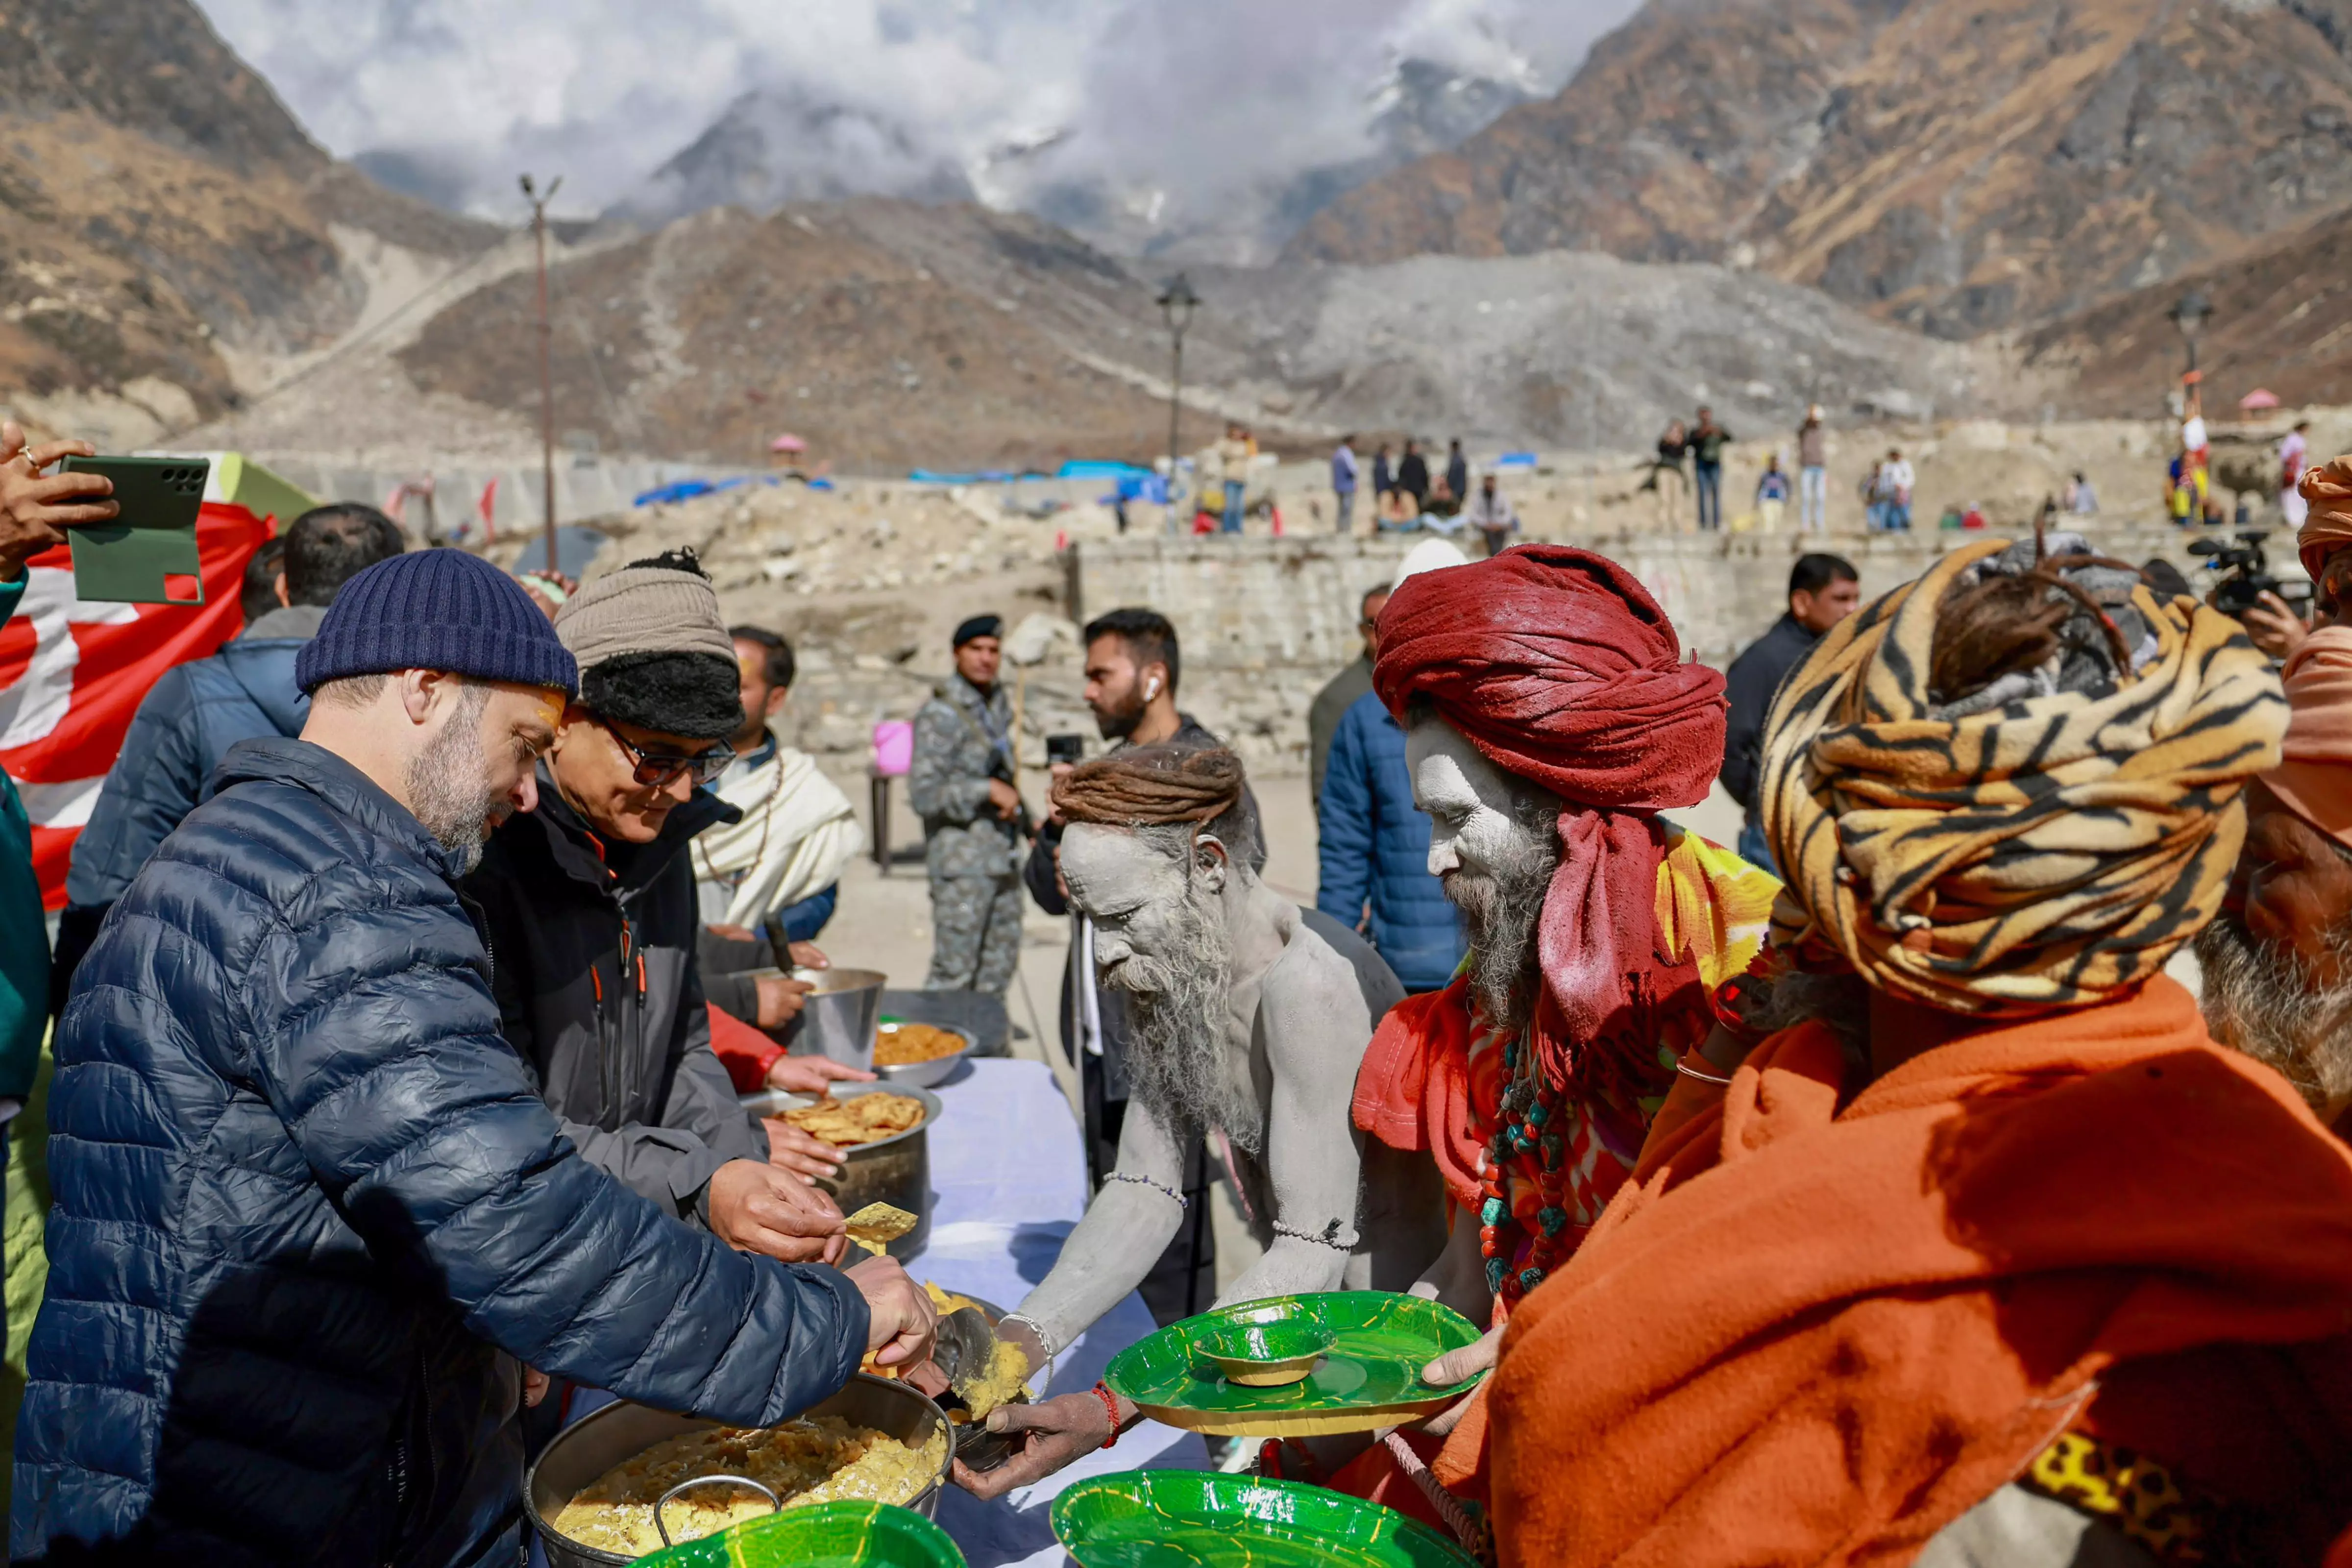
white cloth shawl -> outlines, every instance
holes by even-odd
[[[805,753],[779,744],[765,764],[717,784],[716,794],[745,813],[739,824],[713,826],[697,837],[691,848],[705,921],[760,930],[768,915],[814,895],[837,881],[845,865],[867,842],[849,800]],[[711,912],[723,898],[723,916]]]

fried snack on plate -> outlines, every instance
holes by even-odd
[[[848,1239],[875,1256],[882,1256],[889,1243],[911,1232],[919,1223],[917,1216],[887,1204],[877,1202],[866,1205],[846,1218],[846,1233]]]
[[[804,1107],[789,1108],[782,1113],[786,1121],[821,1141],[841,1147],[874,1142],[912,1129],[924,1120],[923,1102],[908,1096],[878,1091],[837,1100],[827,1098]]]

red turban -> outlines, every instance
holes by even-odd
[[[1668,617],[1627,571],[1603,556],[1568,546],[1528,544],[1471,564],[1417,574],[1398,587],[1380,617],[1375,689],[1402,721],[1411,700],[1422,697],[1495,764],[1560,795],[1570,806],[1558,822],[1563,855],[1546,898],[1538,952],[1556,1019],[1538,1018],[1538,1046],[1557,1079],[1571,1075],[1581,1044],[1633,1028],[1685,977],[1667,974],[1655,955],[1655,894],[1663,840],[1651,813],[1703,801],[1722,763],[1726,719],[1723,676],[1708,667],[1685,662]]]

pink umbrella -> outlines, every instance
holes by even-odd
[[[776,437],[771,444],[771,452],[782,454],[797,454],[806,450],[806,443],[800,437],[788,432]]]
[[[2282,404],[2278,396],[2266,389],[2258,388],[2242,397],[2240,404],[2242,411],[2253,412],[2278,408]]]

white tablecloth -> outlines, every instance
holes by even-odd
[[[945,1108],[929,1139],[934,1219],[923,1251],[906,1263],[912,1277],[1011,1309],[1045,1278],[1087,1200],[1082,1132],[1046,1066],[1032,1061],[980,1058],[937,1089]],[[1048,1512],[1054,1496],[1080,1477],[1142,1468],[1206,1468],[1207,1453],[1201,1436],[1147,1421],[1123,1434],[1110,1450],[1095,1452],[1035,1485],[985,1503],[953,1485],[943,1488],[937,1517],[975,1568],[1059,1568],[1071,1561],[1054,1540]],[[1058,1357],[1045,1397],[1092,1388],[1111,1356],[1156,1329],[1140,1296],[1131,1293]],[[583,1391],[572,1401],[569,1418],[575,1421],[611,1401],[609,1394]],[[544,1560],[534,1542],[532,1563],[543,1568]]]
[[[937,1090],[946,1108],[929,1141],[934,1223],[924,1250],[908,1264],[916,1279],[935,1279],[942,1288],[1013,1308],[1046,1274],[1088,1198],[1082,1134],[1047,1067],[1037,1062],[982,1058]],[[1124,1434],[1109,1451],[1097,1451],[1034,1486],[985,1504],[953,1486],[944,1490],[937,1517],[976,1568],[1006,1564],[1060,1565],[1069,1561],[1053,1539],[1047,1510],[1061,1489],[1083,1476],[1142,1468],[1206,1468],[1207,1451],[1200,1436],[1146,1421]],[[1083,1391],[1096,1384],[1109,1358],[1156,1327],[1140,1297],[1132,1293],[1058,1357],[1047,1395]]]

